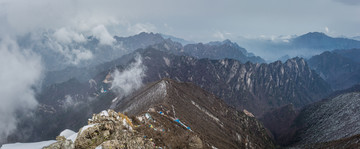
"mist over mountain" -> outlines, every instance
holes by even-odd
[[[45,32],[40,35],[28,34],[25,36],[19,37],[18,41],[20,48],[31,49],[43,58],[46,70],[51,71],[56,71],[64,69],[68,67],[92,67],[113,60],[122,56],[122,55],[130,53],[139,48],[144,48],[150,45],[156,44],[164,41],[160,34],[146,33],[140,33],[140,34],[128,37],[120,37],[116,36],[112,37],[108,32],[105,37],[91,36],[86,37],[82,34],[72,33],[79,36],[78,39],[64,33],[70,32],[68,31],[63,31],[60,35],[61,29],[60,31],[50,32]]]
[[[121,49],[114,49],[107,54],[112,56],[107,57],[103,52],[99,52],[98,56],[93,59],[96,59],[96,63],[87,65],[71,65],[63,69],[52,71],[48,71],[46,76],[44,80],[44,85],[50,85],[53,83],[60,83],[72,78],[76,78],[80,81],[87,81],[93,77],[98,73],[106,70],[108,67],[117,65],[124,64],[128,61],[129,57],[125,56],[120,59],[118,57],[127,54],[132,55],[131,53],[140,48],[153,47],[160,50],[170,52],[177,55],[184,55],[193,56],[197,58],[203,58],[218,59],[229,58],[238,60],[244,63],[248,61],[255,63],[261,63],[265,61],[263,59],[253,54],[246,51],[246,49],[242,48],[235,43],[231,42],[230,40],[226,40],[222,42],[212,42],[205,44],[200,43],[198,44],[191,44],[183,46],[180,43],[172,41],[171,39],[163,39],[160,34],[146,33],[141,33],[135,36],[125,37],[119,37],[115,36],[115,38],[118,42],[117,43],[123,47],[128,47],[127,50]],[[110,57],[116,57],[117,54],[118,56],[117,59],[113,59]],[[143,44],[136,44],[141,43]]]
[[[274,37],[269,39],[265,38],[254,39],[240,38],[236,40],[238,43],[250,51],[256,54],[269,61],[274,61],[280,59],[280,57],[287,55],[291,57],[295,57],[298,56],[306,58],[310,58],[312,56],[317,55],[325,51],[330,51],[338,49],[351,49],[360,47],[360,41],[348,38],[338,37],[330,37],[324,33],[318,32],[311,32],[298,36],[284,36]]]
[[[169,35],[161,34],[161,36],[165,39],[169,39],[175,42],[181,43],[182,45],[193,44],[197,42],[191,41],[190,41],[176,37]]]

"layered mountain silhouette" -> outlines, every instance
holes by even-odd
[[[66,45],[70,51],[74,48],[79,46],[88,49],[92,52],[93,58],[89,61],[92,63],[88,63],[73,65],[67,64],[59,54],[53,53],[56,57],[45,55],[43,56],[51,59],[45,61],[53,66],[48,66],[55,69],[48,69],[44,82],[45,86],[66,81],[72,78],[75,78],[81,81],[87,81],[99,73],[106,70],[109,66],[108,65],[112,64],[112,66],[117,65],[126,64],[123,62],[128,60],[127,56],[123,56],[131,53],[140,48],[152,47],[164,51],[168,51],[174,54],[192,56],[196,58],[222,59],[227,58],[235,59],[245,63],[249,61],[253,63],[261,63],[265,62],[263,59],[249,52],[235,43],[228,40],[221,42],[212,42],[205,44],[200,43],[198,44],[189,44],[184,46],[177,42],[172,41],[170,38],[164,39],[161,34],[147,33],[139,33],[141,34],[127,37],[119,37],[115,36],[116,41],[112,46],[100,44],[98,40],[94,37],[89,37],[88,41],[79,45]],[[61,66],[52,65],[52,63],[59,62],[58,58],[62,59],[61,62]],[[118,58],[122,56],[122,60]],[[49,51],[51,55],[51,50],[49,50]]]
[[[280,37],[273,39],[239,39],[238,42],[239,44],[255,53],[263,58],[271,61],[279,59],[284,56],[288,55],[289,57],[293,57],[300,56],[305,58],[309,58],[315,55],[321,54],[323,52],[327,51],[331,51],[339,49],[347,49],[360,48],[360,41],[352,39],[340,37],[330,37],[324,33],[318,32],[311,32],[298,36]]]

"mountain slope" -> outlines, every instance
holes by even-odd
[[[352,53],[353,57],[360,56],[360,54],[356,56],[357,51],[351,52],[353,50],[347,51],[349,50],[341,50],[341,53],[340,51],[334,52],[325,52],[319,55],[314,56],[310,58],[310,59],[306,61],[308,62],[310,67],[320,74],[321,77],[329,83],[332,87],[332,88],[336,90],[348,88],[355,84],[360,83],[360,63],[357,62],[352,59],[356,59],[355,58],[349,59],[351,58],[349,54],[346,53]],[[342,54],[346,55],[347,56],[343,56]]]
[[[260,120],[264,125],[267,129],[269,129],[273,136],[276,143],[280,145],[285,146],[289,144],[291,140],[293,135],[295,134],[296,130],[292,129],[292,127],[293,123],[297,116],[299,112],[299,111],[296,110],[292,104],[291,104],[272,110],[266,113]]]
[[[197,134],[209,147],[213,146],[219,148],[270,148],[274,147],[264,128],[262,126],[255,118],[248,116],[244,113],[236,110],[228,106],[221,100],[217,98],[212,94],[208,93],[202,89],[190,83],[180,83],[169,79],[165,79],[158,82],[148,85],[136,92],[131,96],[111,105],[118,111],[125,112],[131,115],[137,115],[152,109],[163,112],[169,117],[177,118]]]
[[[360,58],[359,60],[360,53],[360,49],[353,48],[355,49],[348,49],[334,50],[333,52],[338,54],[342,55],[342,56],[347,58],[358,63],[360,63]]]
[[[356,135],[349,137],[340,139],[338,140],[330,141],[321,143],[309,144],[303,146],[303,148],[323,149],[333,148],[342,149],[351,149],[360,148],[360,135]]]
[[[309,106],[302,110],[299,115],[295,121],[297,127],[300,128],[297,132],[296,136],[294,137],[294,141],[298,143],[295,144],[308,144],[324,142],[335,140],[355,135],[360,134],[360,124],[358,123],[360,119],[360,114],[358,109],[360,108],[360,92],[350,92],[341,94],[333,98],[319,102],[315,104]]]

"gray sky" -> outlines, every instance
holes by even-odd
[[[125,1],[121,0],[60,0],[56,1],[42,0],[0,0],[0,31],[4,34],[17,34],[32,31],[38,29],[53,29],[66,28],[70,30],[92,33],[91,29],[99,25],[104,25],[112,35],[126,36],[135,34],[141,31],[146,31],[159,32],[176,36],[191,40],[199,41],[220,40],[224,38],[234,38],[240,36],[247,37],[270,36],[302,34],[312,31],[324,32],[333,36],[360,36],[360,0],[354,0],[241,0],[132,0]]]

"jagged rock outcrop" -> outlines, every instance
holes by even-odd
[[[95,148],[100,146],[104,149],[119,148],[129,148],[133,149],[146,148],[154,148],[155,146],[153,142],[147,138],[133,130],[133,125],[130,119],[125,115],[116,112],[112,110],[103,111],[98,114],[94,114],[92,118],[88,120],[88,125],[82,127],[76,135],[76,139],[74,143],[70,138],[66,138],[62,136],[57,136],[57,142],[45,147],[45,149],[49,148],[60,148],[71,149],[75,148],[80,149],[88,149]]]

